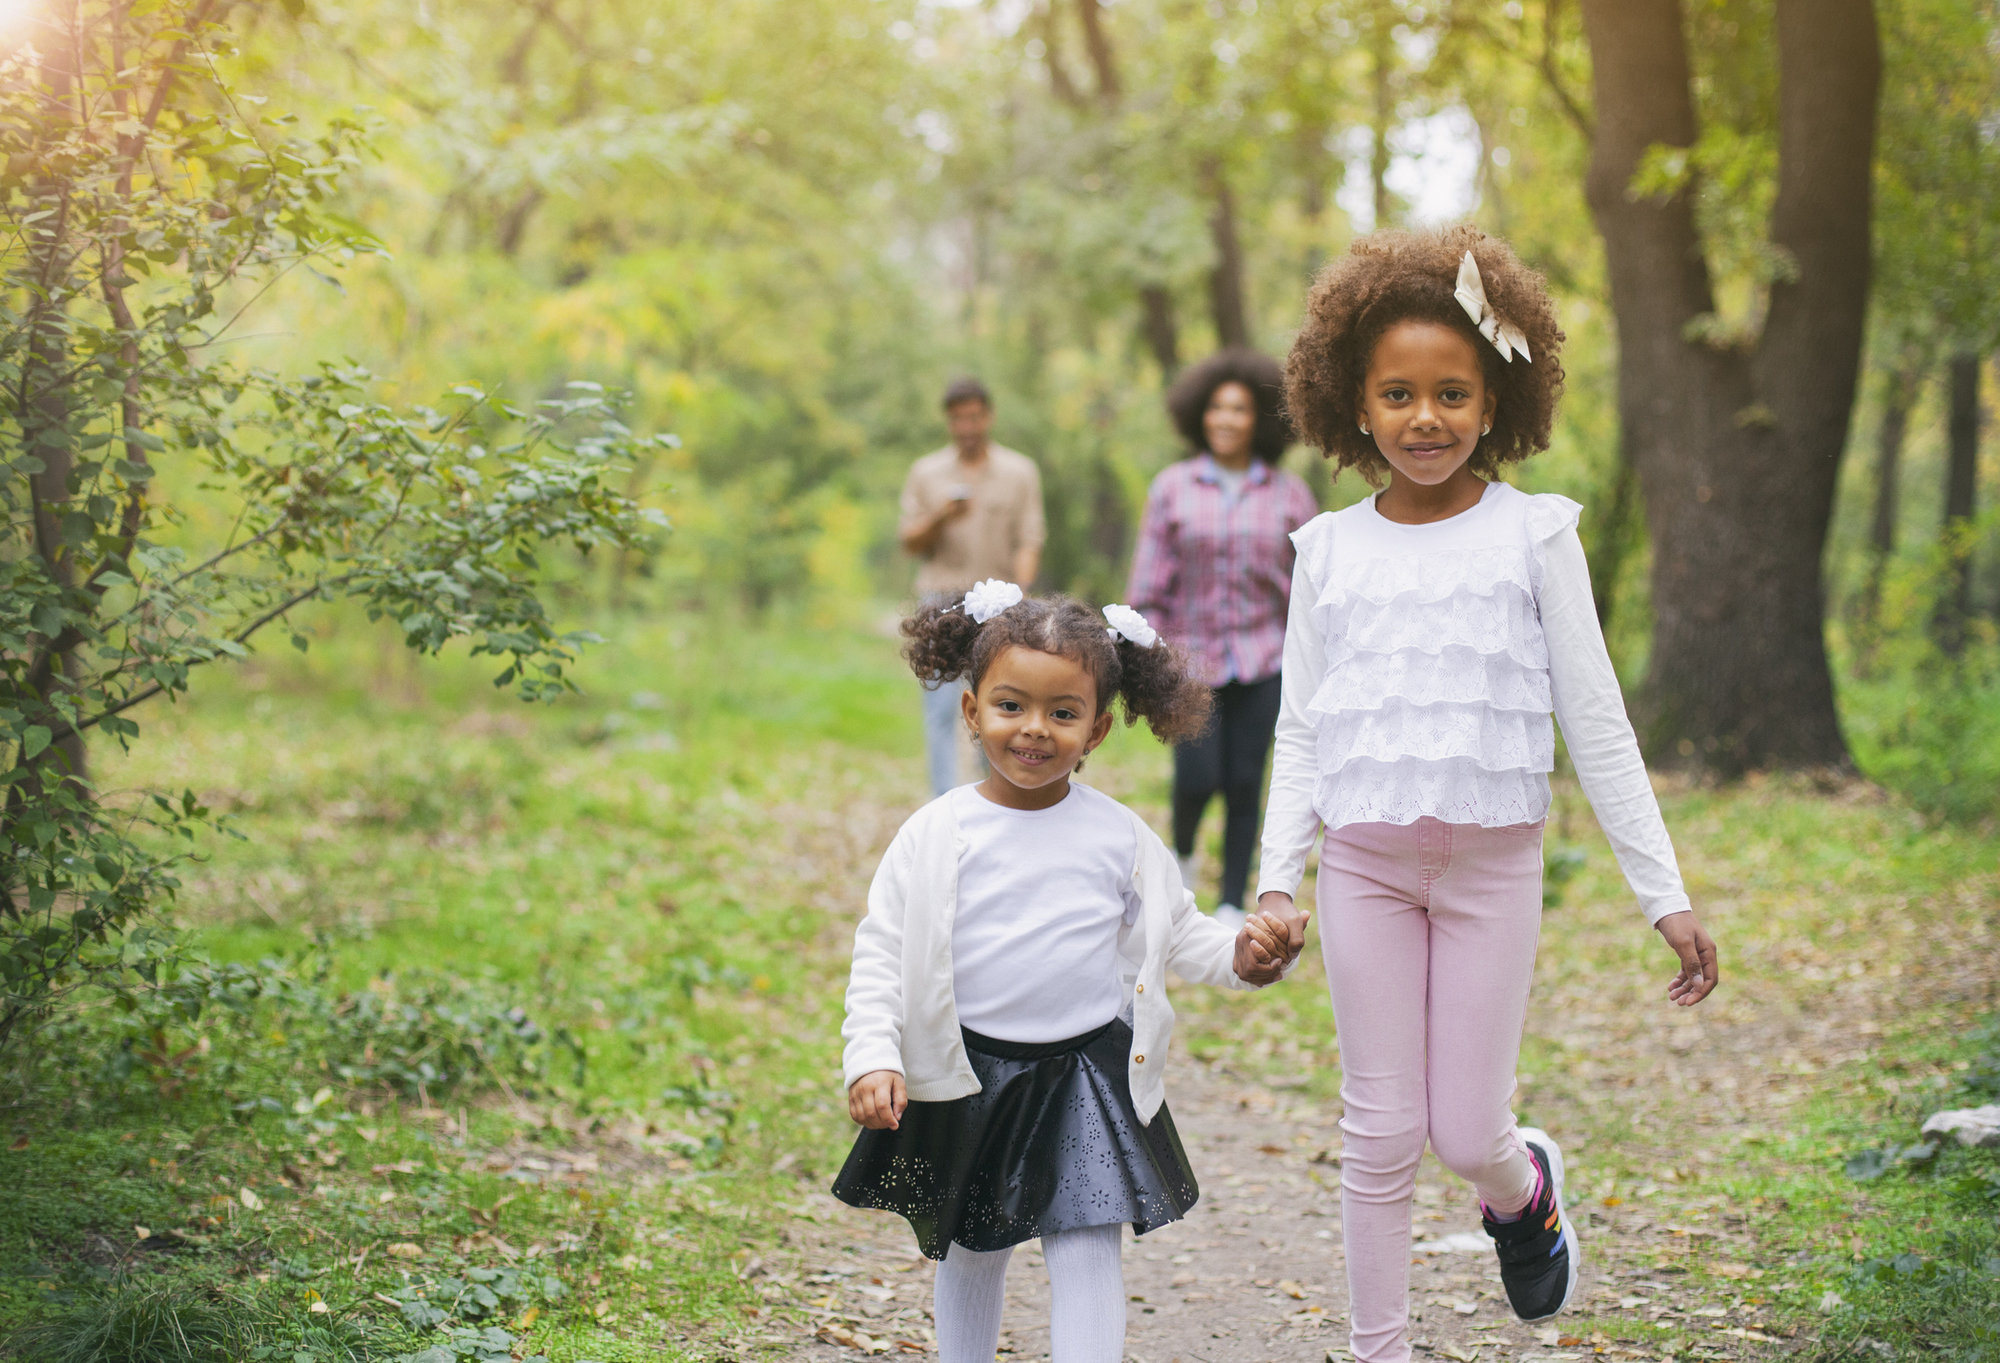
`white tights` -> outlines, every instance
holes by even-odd
[[[1041,1241],[1051,1285],[1051,1363],[1122,1363],[1126,1314],[1121,1261],[1122,1226],[1114,1224],[1053,1233]],[[937,1269],[934,1310],[941,1363],[993,1363],[1000,1333],[1006,1272],[1012,1249],[978,1253],[954,1242]]]

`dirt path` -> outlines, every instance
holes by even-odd
[[[1176,1077],[1171,1105],[1203,1185],[1203,1197],[1187,1219],[1127,1244],[1128,1358],[1134,1363],[1316,1363],[1347,1358],[1346,1292],[1339,1234],[1337,1111],[1184,1059]],[[1427,1159],[1420,1179],[1414,1217],[1419,1249],[1412,1266],[1413,1340],[1421,1354],[1440,1359],[1631,1360],[1666,1356],[1605,1338],[1519,1323],[1509,1314],[1470,1191]],[[928,1353],[931,1266],[914,1253],[902,1223],[887,1215],[859,1213],[819,1194],[808,1200],[814,1228],[801,1237],[799,1300],[807,1316],[794,1357],[831,1363],[864,1352]],[[1679,1294],[1656,1266],[1657,1238],[1687,1239],[1602,1206],[1581,1211],[1587,1268],[1574,1315],[1661,1316],[1660,1344],[1671,1348],[1697,1329],[1712,1357],[1741,1357],[1755,1327],[1755,1309],[1708,1304],[1669,1315],[1654,1304],[1661,1293]],[[1010,1275],[1003,1357],[1047,1359],[1047,1275],[1033,1243],[1019,1251]]]
[[[1725,808],[1684,829],[1692,877],[1732,963],[1722,992],[1698,1011],[1671,1010],[1657,997],[1668,968],[1650,956],[1623,896],[1567,905],[1548,920],[1516,1107],[1566,1142],[1572,1210],[1586,1258],[1580,1294],[1555,1328],[1523,1326],[1508,1312],[1470,1190],[1426,1157],[1416,1197],[1412,1335],[1419,1361],[1756,1360],[1787,1352],[1767,1314],[1771,1286],[1791,1269],[1760,1254],[1746,1209],[1731,1207],[1711,1176],[1739,1152],[1783,1134],[1818,1073],[1868,1054],[1886,1021],[1921,994],[1977,995],[1988,986],[1980,945],[2000,945],[1990,876],[1945,892],[1925,914],[1950,932],[1935,936],[1909,921],[1868,957],[1850,959],[1793,929],[1796,921],[1831,927],[1833,938],[1883,920],[1884,908],[1864,897],[1826,898],[1822,886],[1794,886],[1776,900],[1755,858],[1739,866]],[[1194,1059],[1177,1035],[1168,1096],[1203,1191],[1188,1219],[1125,1245],[1129,1361],[1143,1363],[1341,1363],[1348,1358],[1345,1276],[1340,1244],[1338,1106],[1244,1069]],[[756,1341],[782,1357],[841,1363],[869,1354],[935,1355],[929,1314],[933,1273],[897,1217],[842,1207],[815,1181],[804,1185],[786,1261],[758,1267],[770,1312]],[[1010,1274],[1002,1359],[1047,1359],[1047,1279],[1037,1245],[1020,1250]],[[1324,989],[1318,962],[1309,955],[1284,991]],[[1292,1010],[1297,1002],[1259,997],[1259,1007]],[[1706,867],[1700,848],[1724,849]]]

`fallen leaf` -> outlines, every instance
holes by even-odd
[[[1283,1155],[1289,1153],[1286,1147],[1271,1143],[1265,1143],[1258,1147],[1259,1152],[1271,1156]]]
[[[1442,1357],[1453,1360],[1457,1363],[1474,1363],[1476,1356],[1476,1352],[1469,1352],[1454,1344],[1445,1344],[1436,1348],[1435,1352]]]
[[[1582,1345],[1584,1341],[1582,1337],[1568,1334],[1563,1334],[1555,1341],[1558,1347],[1569,1347]]]
[[[309,1304],[308,1310],[310,1314],[328,1314],[330,1309],[323,1300],[315,1299]]]
[[[24,1134],[16,1138],[9,1146],[10,1151],[17,1152],[27,1149],[30,1144],[30,1137]]]
[[[1277,1284],[1278,1290],[1286,1295],[1298,1300],[1303,1300],[1306,1295],[1305,1287],[1300,1283],[1292,1280],[1284,1280]]]
[[[390,1173],[413,1174],[420,1172],[420,1167],[413,1161],[407,1159],[390,1164],[376,1164],[372,1166],[372,1172],[377,1175]]]
[[[1721,1263],[1713,1266],[1712,1271],[1719,1276],[1731,1279],[1741,1279],[1753,1276],[1756,1271],[1747,1265],[1739,1263]]]
[[[384,1252],[392,1257],[408,1259],[417,1259],[423,1257],[424,1251],[420,1245],[409,1242],[395,1242],[386,1246]]]
[[[135,1225],[133,1228],[135,1239],[143,1242],[151,1237],[152,1231],[147,1227],[143,1225]]]
[[[525,1331],[531,1328],[539,1317],[542,1310],[538,1307],[530,1307],[514,1322],[514,1330]]]
[[[260,1210],[263,1205],[262,1201],[256,1193],[248,1186],[244,1186],[239,1191],[238,1197],[243,1207],[252,1211]]]

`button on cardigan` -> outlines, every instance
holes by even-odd
[[[977,1093],[981,1087],[965,1055],[953,993],[952,928],[958,895],[958,867],[964,843],[949,796],[931,801],[903,824],[883,858],[869,890],[867,913],[857,928],[843,1029],[845,1085],[882,1069],[902,1073],[911,1101],[943,1102]],[[1136,855],[1131,872],[1141,911],[1118,934],[1119,972],[1134,1037],[1128,1074],[1137,1114],[1148,1124],[1164,1099],[1164,1063],[1175,1019],[1164,984],[1168,968],[1189,982],[1249,989],[1233,972],[1234,933],[1198,911],[1171,852],[1149,826],[1128,810],[1135,826]]]

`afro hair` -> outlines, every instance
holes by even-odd
[[[1348,254],[1323,267],[1310,291],[1304,325],[1290,352],[1285,373],[1287,406],[1301,437],[1324,451],[1338,469],[1356,468],[1370,484],[1380,487],[1390,469],[1371,437],[1360,431],[1362,390],[1374,346],[1391,327],[1406,320],[1438,323],[1460,332],[1475,346],[1487,386],[1498,398],[1491,431],[1482,438],[1468,466],[1489,480],[1504,466],[1547,448],[1565,375],[1558,356],[1564,339],[1543,276],[1523,263],[1504,242],[1464,225],[1431,232],[1382,231],[1355,240]],[[1532,359],[1508,361],[1479,333],[1454,295],[1461,258],[1471,251],[1493,311],[1526,335]]]
[[[1267,464],[1277,464],[1295,437],[1284,401],[1284,374],[1275,360],[1259,351],[1229,347],[1185,369],[1170,388],[1164,401],[1175,426],[1193,451],[1207,449],[1204,416],[1214,393],[1226,383],[1240,383],[1252,394],[1256,415],[1251,440],[1251,456]]]

